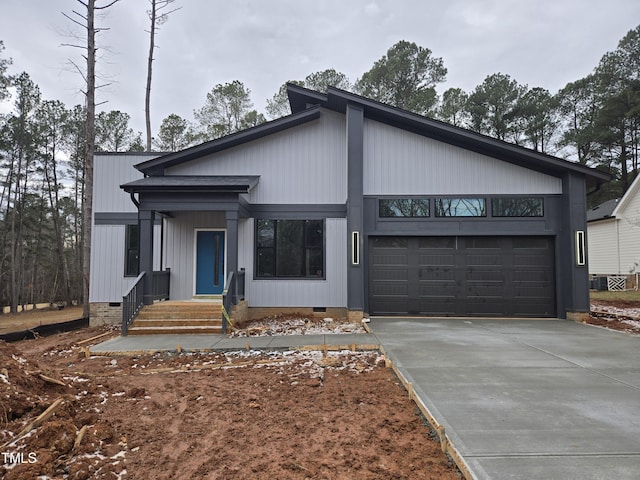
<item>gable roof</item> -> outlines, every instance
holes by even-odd
[[[240,145],[319,118],[321,108],[345,114],[348,104],[356,105],[363,109],[365,118],[377,121],[468,150],[557,177],[571,171],[584,175],[588,186],[593,187],[608,182],[612,177],[607,173],[499,140],[494,138],[394,107],[330,86],[325,94],[292,84],[288,84],[287,88],[292,114],[230,135],[138,164],[136,168],[148,176],[163,176],[165,169],[220,151]]]
[[[568,171],[572,171],[586,175],[588,186],[597,186],[612,180],[610,174],[553,156],[545,154],[456,126],[395,107],[333,87],[328,87],[327,93],[323,94],[294,84],[288,84],[287,88],[292,112],[299,112],[313,105],[344,113],[348,104],[359,105],[364,109],[364,117],[478,153],[550,175],[559,176]]]
[[[179,151],[167,154],[135,165],[136,168],[146,175],[155,176],[164,176],[164,169],[207,155],[230,148],[282,131],[320,118],[320,107],[315,107],[268,122],[198,145]]]
[[[624,210],[633,197],[640,194],[640,174],[638,174],[635,179],[626,191],[620,200],[618,204],[612,213],[612,216],[616,216]]]
[[[587,211],[587,222],[591,222],[611,218],[613,217],[613,212],[616,208],[618,204],[620,199],[613,199],[605,202]]]

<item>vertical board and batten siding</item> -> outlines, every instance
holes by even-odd
[[[122,302],[122,298],[132,286],[136,277],[124,277],[125,263],[125,225],[94,225],[92,233],[92,245],[90,281],[90,302]],[[161,233],[160,226],[156,225],[154,229],[154,270],[160,270],[160,239]]]
[[[143,174],[133,166],[137,164],[157,157],[157,154],[141,155],[137,154],[133,155],[119,154],[115,155],[103,154],[96,154],[94,161],[94,167],[93,212],[124,213],[136,213],[137,209],[131,200],[130,195],[120,188],[122,184],[143,178]]]
[[[166,175],[260,175],[259,184],[251,191],[248,200],[254,204],[329,204],[344,203],[347,197],[346,178],[346,140],[344,115],[322,110],[319,119],[269,136],[167,169]]]
[[[225,212],[212,212],[182,213],[176,212],[173,217],[165,219],[164,258],[165,267],[171,269],[171,300],[187,300],[193,298],[195,292],[194,275],[195,254],[194,250],[196,229],[226,229]]]
[[[561,179],[518,166],[393,127],[365,118],[364,129],[364,195],[453,195],[468,194],[562,194]]]
[[[322,280],[270,280],[254,279],[254,219],[249,219],[239,222],[239,268],[245,268],[246,274],[246,296],[250,307],[347,307],[347,253],[346,248],[347,228],[346,219],[327,218],[325,225],[325,268],[326,278]]]
[[[618,228],[618,221],[613,218],[611,219],[588,223],[587,246],[589,273],[593,275],[608,275],[620,273],[620,255],[617,232]]]
[[[92,230],[91,274],[89,302],[120,302],[133,283],[136,277],[124,277],[125,261],[125,225],[93,225]],[[121,189],[120,185],[143,177],[142,173],[134,168],[135,164],[157,157],[157,154],[142,155],[138,154],[129,155],[123,154],[95,154],[94,164],[93,214],[108,213],[138,213],[128,194]],[[154,232],[154,268],[160,269],[160,227],[156,226]]]

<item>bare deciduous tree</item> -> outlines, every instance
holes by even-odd
[[[152,145],[152,140],[150,114],[150,103],[152,75],[152,66],[154,51],[156,47],[155,42],[155,38],[158,28],[167,21],[170,14],[181,8],[181,7],[166,11],[176,0],[149,0],[151,8],[148,12],[150,23],[150,28],[149,32],[150,37],[148,61],[147,68],[147,76],[145,102],[146,138],[146,151],[151,151]]]
[[[91,228],[93,189],[93,161],[95,146],[96,72],[96,34],[109,28],[99,28],[95,26],[95,13],[104,10],[116,4],[119,0],[112,0],[100,6],[96,0],[77,1],[83,8],[81,12],[73,10],[73,16],[62,13],[65,17],[81,27],[86,33],[86,45],[66,44],[84,50],[83,57],[86,61],[86,70],[82,69],[74,63],[78,72],[82,75],[86,85],[85,97],[86,109],[86,137],[85,160],[85,183],[83,205],[83,222],[84,226],[83,249],[83,313],[85,317],[89,317],[89,291],[91,244]]]

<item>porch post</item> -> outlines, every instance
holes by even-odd
[[[138,214],[139,228],[139,264],[140,272],[146,272],[143,291],[143,301],[145,305],[151,305],[153,301],[153,234],[155,215],[155,211],[151,210],[139,210]]]
[[[227,233],[227,253],[226,257],[227,267],[227,274],[238,270],[238,211],[226,211]]]

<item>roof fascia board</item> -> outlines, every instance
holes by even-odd
[[[590,177],[598,184],[608,182],[612,178],[610,174],[572,162],[538,152],[446,123],[391,106],[330,86],[328,90],[327,108],[343,110],[348,102],[361,104],[365,111],[365,117],[401,128],[425,136],[486,155],[555,176],[560,176],[567,171],[573,171]]]
[[[640,175],[639,173],[625,193],[613,211],[611,216],[616,216],[624,210],[633,197],[634,196],[639,194],[640,188]]]
[[[344,113],[348,103],[360,104],[364,109],[365,117],[427,137],[524,167],[561,178],[566,172],[574,172],[586,176],[590,183],[597,185],[610,181],[612,177],[610,174],[575,163],[528,149],[484,135],[394,107],[333,87],[329,86],[326,95],[295,85],[288,84],[288,90],[291,105],[300,108],[311,103],[316,102],[323,107],[339,112]]]
[[[300,112],[284,117],[235,133],[195,146],[135,165],[137,169],[146,175],[153,176],[163,176],[165,169],[214,153],[246,143],[320,118],[320,107],[313,107]]]

